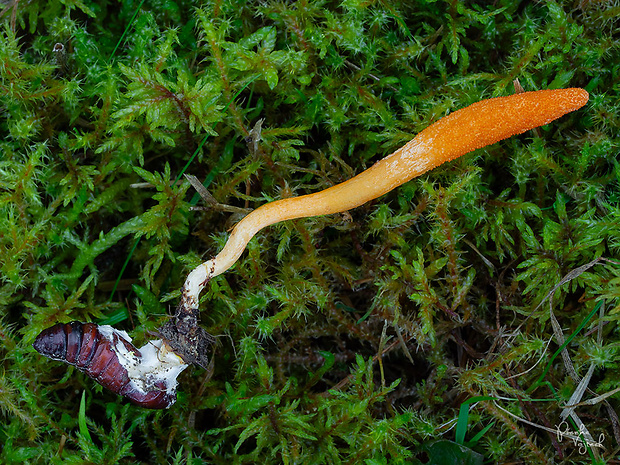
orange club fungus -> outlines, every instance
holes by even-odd
[[[108,326],[91,329],[90,333],[99,335],[110,363],[89,359],[87,364],[77,360],[69,352],[79,346],[71,338],[78,334],[75,328],[87,327],[81,324],[59,325],[42,332],[35,343],[35,348],[51,358],[73,364],[98,380],[112,379],[109,370],[115,370],[114,376],[122,375],[123,385],[104,384],[138,404],[150,408],[167,408],[176,401],[176,377],[190,362],[207,368],[208,362],[206,352],[213,339],[198,325],[199,294],[211,278],[225,272],[238,260],[251,238],[262,228],[282,221],[341,212],[355,208],[390,191],[417,176],[469,152],[548,123],[585,105],[589,98],[588,92],[579,88],[570,88],[519,93],[511,96],[486,99],[454,112],[427,127],[408,143],[358,175],[342,183],[316,193],[270,202],[251,212],[236,225],[223,249],[213,258],[200,265],[189,274],[183,286],[181,300],[175,315],[159,331],[160,338],[139,349],[134,348],[127,334]],[[81,341],[93,359],[98,352],[90,349],[93,343]],[[92,363],[103,366],[95,371],[92,367]]]
[[[352,209],[383,195],[410,180],[442,164],[475,150],[546,124],[585,105],[589,98],[588,92],[580,88],[534,91],[483,100],[447,115],[426,128],[405,145],[356,176],[342,183],[316,193],[270,202],[251,212],[236,225],[224,247],[218,255],[200,265],[189,274],[184,286],[181,306],[188,308],[197,308],[199,294],[210,279],[228,270],[239,258],[251,238],[262,228],[286,220],[337,213]]]

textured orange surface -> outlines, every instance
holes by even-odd
[[[322,202],[327,202],[326,197],[333,195],[333,205],[329,213],[353,208],[384,194],[415,177],[471,151],[548,123],[583,106],[588,101],[589,95],[585,90],[577,88],[535,91],[484,100],[452,113],[426,128],[407,144],[357,176],[343,183],[321,192],[311,195]],[[318,212],[316,204],[313,209]]]
[[[579,88],[534,91],[483,100],[450,114],[423,130],[412,142],[419,139],[432,146],[427,155],[433,158],[432,168],[478,148],[483,147],[550,122],[585,105],[589,98],[588,92]]]

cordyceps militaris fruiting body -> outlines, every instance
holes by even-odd
[[[165,324],[160,331],[161,340],[153,341],[139,350],[132,346],[127,334],[106,327],[101,333],[110,365],[97,367],[95,379],[107,380],[106,369],[121,373],[125,385],[133,387],[114,390],[140,405],[153,408],[169,407],[176,400],[176,377],[190,362],[206,367],[207,359],[205,352],[213,339],[198,325],[198,310],[199,294],[211,278],[225,272],[238,260],[249,241],[262,228],[285,220],[331,214],[355,208],[390,191],[417,176],[469,152],[548,123],[585,105],[589,98],[588,92],[579,88],[534,91],[484,100],[452,113],[426,128],[408,143],[350,180],[316,193],[270,202],[251,212],[236,225],[224,247],[218,255],[202,264],[189,274],[183,287],[181,301],[174,317]],[[47,337],[70,337],[67,327],[56,326],[54,331],[45,330],[37,338],[34,348],[51,358],[74,364],[91,376],[90,366],[81,365],[66,354],[65,340],[50,344]],[[173,352],[177,358],[169,369],[162,369],[157,361],[170,359]],[[163,401],[149,403],[143,400],[150,396]],[[156,395],[163,389],[167,391],[165,396]],[[54,353],[50,347],[59,350],[64,353]],[[97,356],[94,350],[90,358]]]

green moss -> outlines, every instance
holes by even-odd
[[[575,410],[594,439],[605,433],[604,448],[582,453],[570,442],[514,418],[509,413],[552,429],[591,363],[597,367],[582,401],[617,389],[620,297],[620,216],[618,7],[612,2],[498,2],[222,1],[149,0],[121,2],[55,1],[7,2],[0,16],[0,355],[0,462],[11,463],[415,463],[459,449],[459,460],[539,461],[568,460],[573,463],[611,460],[617,445],[611,431],[619,394]],[[179,402],[167,412],[152,412],[133,407],[72,369],[42,358],[29,347],[38,331],[58,321],[113,321],[142,341],[171,314],[188,271],[220,249],[238,216],[202,206],[181,173],[197,175],[219,203],[252,209],[270,200],[317,191],[349,178],[405,143],[435,119],[480,99],[512,93],[515,78],[528,90],[574,86],[584,87],[592,94],[588,106],[547,126],[469,154],[347,214],[291,221],[261,231],[232,270],[212,280],[201,302],[201,324],[219,339],[211,372],[192,367],[181,376]],[[567,348],[577,379],[563,362],[545,363],[561,344],[555,337],[547,296],[558,283],[550,306],[565,338],[577,332]],[[459,420],[460,405],[479,395],[498,399],[471,404],[468,423]],[[433,439],[455,440],[456,425],[468,425],[463,445]],[[605,259],[578,275],[575,270],[601,256]],[[606,305],[576,332],[603,298]]]

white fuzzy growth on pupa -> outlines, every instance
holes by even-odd
[[[162,382],[165,389],[169,394],[176,394],[177,377],[188,365],[177,355],[167,348],[166,344],[160,339],[150,341],[139,349],[135,349],[139,352],[139,356],[127,348],[120,338],[130,343],[133,339],[124,331],[118,330],[108,325],[103,325],[98,328],[101,335],[112,342],[111,346],[117,356],[120,363],[126,370],[132,386],[142,393],[146,393],[156,389],[156,385]]]

